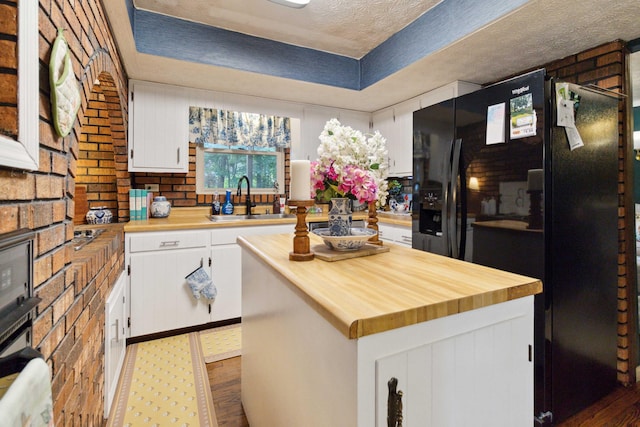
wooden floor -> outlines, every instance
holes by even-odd
[[[621,387],[587,409],[562,423],[556,425],[556,427],[624,427],[640,426],[640,388],[637,384],[631,387]],[[249,427],[247,420],[242,407],[240,393],[240,379],[241,371],[240,356],[209,364],[207,367],[215,409],[218,421],[219,427]]]
[[[556,427],[623,427],[640,426],[640,388],[637,382],[634,386],[626,387],[621,386],[612,393],[573,417],[557,425]]]
[[[240,388],[241,370],[240,356],[212,363],[206,365],[208,373],[214,405],[219,427],[249,427],[248,423],[241,404]]]

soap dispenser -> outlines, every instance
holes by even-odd
[[[276,195],[275,199],[274,197],[273,208],[273,213],[275,214],[279,214],[281,213],[279,197]]]
[[[214,193],[214,196],[211,208],[212,208],[212,215],[220,215],[221,213],[221,208],[218,196],[218,192]]]
[[[234,210],[234,207],[231,201],[231,190],[226,190],[226,194],[225,201],[222,207],[222,214],[228,215],[233,214]]]

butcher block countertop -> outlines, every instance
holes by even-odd
[[[542,293],[542,284],[540,280],[510,273],[392,244],[388,252],[333,262],[316,259],[309,261],[289,261],[289,252],[293,250],[292,236],[288,234],[238,237],[238,241],[241,246],[254,253],[264,262],[284,277],[294,290],[314,309],[347,338],[354,339],[527,296]],[[310,233],[312,252],[315,245],[323,245],[322,239]]]
[[[172,208],[169,217],[165,218],[150,218],[147,220],[141,220],[131,221],[125,224],[124,232],[137,232],[160,231],[212,228],[237,227],[276,224],[284,224],[288,223],[292,224],[292,232],[295,228],[296,218],[260,219],[225,221],[215,222],[210,219],[210,207],[183,207],[181,208]],[[320,214],[307,214],[306,222],[320,222],[328,220],[326,209]],[[357,212],[353,214],[353,219],[367,219],[367,212]],[[400,222],[380,216],[378,221],[398,224]],[[264,207],[253,208],[253,213],[264,213]],[[244,213],[244,206],[236,206],[236,213]],[[402,223],[409,227],[411,226],[410,220]]]

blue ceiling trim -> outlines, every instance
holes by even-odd
[[[530,0],[445,0],[371,51],[360,60],[247,35],[134,8],[132,0],[125,0],[138,52],[186,61],[224,67],[355,90],[361,90],[421,59],[451,44],[527,3]]]
[[[247,71],[351,89],[360,89],[359,62],[355,59],[247,35],[145,11],[135,10],[134,35],[137,50],[143,53]]]
[[[361,90],[427,56],[457,41],[527,3],[529,0],[485,0],[480,2],[476,0],[449,0],[440,3],[425,13],[406,27],[375,48],[361,59],[362,83]]]

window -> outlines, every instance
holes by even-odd
[[[249,178],[252,194],[271,194],[284,192],[284,150],[291,146],[291,118],[197,107],[189,108],[189,140],[197,145],[196,156],[196,193],[201,194],[223,193],[227,189],[234,189],[244,174]]]
[[[284,193],[284,151],[264,151],[228,150],[198,147],[196,152],[196,189],[199,194],[223,193],[227,189],[236,189],[240,178],[244,175],[250,178],[252,194],[277,193]]]

